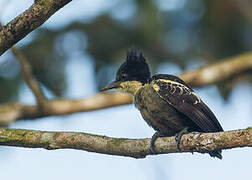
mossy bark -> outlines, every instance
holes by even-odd
[[[20,40],[30,33],[32,31],[41,25],[57,11],[68,3],[73,0],[36,0],[28,9],[18,16],[12,20],[6,25],[1,28],[0,33],[0,55],[1,55],[7,50]]]
[[[9,146],[33,148],[42,148],[50,150],[57,149],[73,149],[82,150],[99,153],[113,155],[124,156],[138,158],[143,158],[151,154],[149,150],[150,139],[136,139],[114,138],[78,132],[56,132],[42,131],[18,129],[12,129],[0,128],[0,145]],[[174,137],[166,137],[157,139],[155,143],[155,149],[158,154],[163,154],[183,152],[195,152],[206,153],[210,151],[224,149],[228,149],[240,147],[252,147],[252,128],[245,129],[225,132],[198,134],[200,133],[192,133],[183,135],[180,146],[181,152],[177,147]]]

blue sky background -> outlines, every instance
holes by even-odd
[[[251,176],[252,164],[252,148],[240,148],[229,150],[223,152],[223,160],[215,159],[206,154],[190,153],[181,153],[164,155],[148,156],[147,158],[138,160],[131,158],[113,156],[74,150],[60,150],[50,151],[42,149],[35,149],[8,147],[0,146],[0,179],[23,179],[30,180],[34,179],[41,180],[58,178],[62,180],[75,179],[144,179],[148,180],[157,179],[171,179],[176,180],[189,179],[198,180],[227,179],[231,180],[244,179],[249,179]],[[136,138],[142,138],[151,137],[154,132],[144,121],[136,108],[132,105],[128,105],[92,112],[80,113],[59,117],[42,118],[38,120],[30,121],[21,121],[11,125],[12,128],[21,128],[39,130],[66,131],[77,131],[109,136],[113,137]],[[220,96],[215,86],[209,86],[202,88],[196,90],[203,100],[206,102],[216,115],[225,130],[245,128],[252,125],[252,87],[245,83],[241,83],[233,89],[228,103],[224,102]],[[83,54],[77,54],[73,53],[69,58],[69,63],[65,70],[68,74],[67,79],[69,88],[65,97],[74,98],[81,98],[96,94],[96,86],[94,82],[94,66],[92,58],[83,52]],[[95,0],[91,1],[79,0],[75,0],[52,16],[43,26],[51,28],[59,28],[76,19],[88,21],[103,11],[107,11],[118,1],[114,0],[110,2],[103,0]],[[4,5],[4,11],[0,10],[3,23],[5,23],[9,21],[31,5],[33,1],[23,1],[13,0]],[[19,100],[24,103],[29,104],[35,103],[35,99],[25,83],[20,89]],[[179,74],[182,70],[174,64],[169,63],[165,63],[160,66],[158,73],[164,73]],[[177,8],[175,1],[172,0],[168,9]],[[123,18],[131,14],[126,11],[117,18]],[[187,69],[195,68],[202,64],[195,63]],[[19,45],[28,41],[32,37],[28,36]],[[0,0],[0,8],[8,1]],[[134,11],[134,7],[127,7],[129,11]],[[45,89],[48,97],[53,97],[49,92]],[[116,16],[119,12],[112,12]],[[4,62],[4,55],[0,60]],[[5,57],[9,54],[5,52]]]

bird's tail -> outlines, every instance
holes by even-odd
[[[220,159],[222,159],[222,157],[221,150],[217,150],[219,151],[213,151],[209,152],[209,155],[212,157],[216,157]]]

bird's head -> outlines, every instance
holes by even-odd
[[[121,91],[126,92],[133,94],[140,88],[145,84],[150,77],[150,72],[149,67],[142,54],[143,53],[138,53],[136,50],[132,50],[127,53],[126,61],[122,64],[121,65],[116,74],[116,80],[113,82],[104,87],[104,88],[100,90],[103,91],[115,88]]]

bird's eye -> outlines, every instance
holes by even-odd
[[[121,77],[123,79],[127,78],[127,74],[122,74]]]

